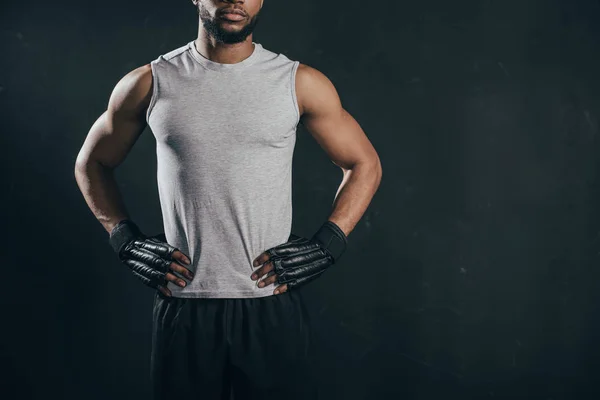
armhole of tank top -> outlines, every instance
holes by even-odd
[[[146,116],[146,121],[149,125],[149,119],[151,112],[155,105],[158,93],[158,83],[156,67],[156,59],[150,63],[152,76],[152,93],[150,101],[147,109]]]
[[[296,124],[297,126],[300,121],[300,115],[298,101],[296,91],[296,78],[297,70],[299,66],[299,61],[294,61],[292,66],[291,81],[291,88],[292,100],[296,115]]]

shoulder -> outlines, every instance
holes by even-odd
[[[329,78],[323,73],[315,68],[299,62],[296,74],[296,93],[299,107],[302,113],[321,107],[326,107],[337,106],[339,102],[339,97],[333,84]]]
[[[160,69],[164,68],[166,65],[174,63],[188,50],[190,44],[186,44],[159,56],[153,61],[132,70],[122,77],[115,87],[116,94],[132,99],[144,98],[151,94],[153,89],[154,74]]]
[[[127,110],[141,110],[149,104],[153,89],[153,82],[152,69],[150,64],[146,64],[135,69],[129,72],[120,79],[116,85],[111,96],[110,107],[116,110],[128,109]]]
[[[297,83],[304,85],[325,85],[331,83],[329,79],[321,72],[317,69],[303,63],[299,63],[297,70],[296,77]]]

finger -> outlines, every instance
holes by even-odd
[[[275,295],[280,294],[286,292],[288,289],[287,283],[279,286],[274,290],[273,294],[274,293]]]
[[[183,264],[189,265],[191,264],[190,257],[185,254],[180,250],[176,247],[173,246],[168,243],[165,235],[166,234],[163,233],[150,237],[147,239],[153,242],[158,245],[159,250],[157,251],[160,255],[169,259],[173,259]]]
[[[182,264],[189,265],[191,264],[190,258],[182,252],[180,250],[176,250],[172,255],[173,259],[177,260],[178,261]]]
[[[122,262],[131,269],[131,271],[143,281],[147,284],[151,284],[155,282],[160,282],[160,280],[164,280],[164,278],[166,271],[166,267],[164,272],[160,270],[156,269],[136,260],[132,259],[127,259]]]
[[[128,250],[127,254],[127,258],[138,261],[162,272],[167,272],[170,261],[166,259],[162,258],[158,255],[147,249],[139,247],[133,247]]]
[[[264,275],[272,270],[273,270],[273,266],[272,262],[268,262],[254,272],[251,276],[251,280],[256,280],[260,278]]]
[[[277,275],[275,274],[268,276],[260,281],[258,284],[258,287],[264,287],[276,282],[277,278]]]
[[[318,243],[310,241],[304,238],[299,239],[279,245],[267,250],[267,252],[273,256],[284,257],[290,255],[296,255],[300,254],[314,251],[320,248],[320,246]]]
[[[158,286],[157,288],[163,295],[167,297],[171,297],[171,291],[167,288],[163,286]]]
[[[194,275],[190,270],[186,268],[175,262],[170,263],[170,268],[174,271],[191,280],[193,279]]]
[[[152,279],[143,275],[138,272],[137,272],[135,268],[132,268],[131,271],[134,275],[135,276],[142,281],[145,285],[150,286],[152,286]]]
[[[300,253],[296,253],[280,259],[281,266],[285,269],[305,264],[317,262],[318,263],[323,263],[332,264],[323,249],[318,248],[313,251],[308,251]]]
[[[257,267],[263,264],[267,261],[269,260],[269,256],[266,252],[262,252],[253,262],[253,266],[256,267]]]
[[[171,260],[174,252],[179,250],[166,242],[162,242],[151,238],[146,239],[148,240],[137,240],[134,242],[136,247],[147,250],[153,253],[158,255],[162,258],[166,259]]]
[[[277,260],[277,265],[275,265],[275,269],[280,277],[280,283],[287,283],[288,281],[297,280],[324,271],[331,263],[329,259],[325,258],[321,258],[309,263],[305,263],[300,258],[297,262],[293,263],[287,259],[281,259]]]
[[[172,273],[168,273],[165,275],[165,279],[174,283],[181,287],[185,287],[187,284],[184,280],[179,278],[173,274]]]

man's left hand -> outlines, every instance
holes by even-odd
[[[274,283],[278,285],[274,290],[274,294],[279,294],[312,281],[320,275],[339,258],[346,248],[347,239],[342,230],[330,221],[328,221],[309,239],[292,234],[288,241],[263,252],[253,262],[254,267],[262,266],[254,271],[251,277],[252,280],[258,280],[265,276],[257,285],[261,288]]]

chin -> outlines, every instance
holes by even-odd
[[[227,22],[222,22],[218,25],[223,29],[233,31],[238,31],[243,29],[247,25],[241,25],[233,23]]]
[[[232,28],[223,27],[222,30],[223,33],[226,34],[237,34],[242,30],[238,28],[237,29],[235,28],[232,29]]]

